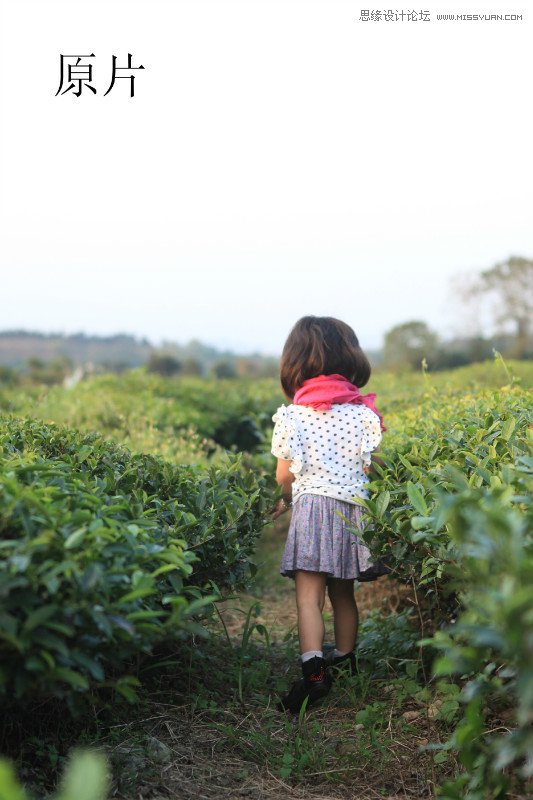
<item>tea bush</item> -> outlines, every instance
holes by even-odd
[[[455,749],[466,771],[442,786],[440,796],[449,800],[481,800],[503,797],[513,782],[533,776],[533,516],[531,500],[533,462],[531,446],[532,393],[513,383],[500,389],[463,393],[451,386],[446,395],[429,386],[421,404],[390,419],[390,432],[383,455],[384,465],[372,486],[374,493],[367,505],[370,523],[364,535],[376,553],[388,561],[397,577],[410,582],[432,603],[437,632],[423,644],[442,655],[434,664],[434,674],[460,682],[464,713],[446,747]],[[507,734],[489,722],[501,711],[507,715]]]
[[[97,431],[137,452],[149,452],[180,463],[197,463],[220,458],[225,450],[256,452],[270,435],[274,410],[284,400],[275,380],[212,380],[197,378],[165,378],[137,369],[119,375],[104,375],[83,380],[70,390],[59,387],[33,386],[0,389],[0,406],[7,412],[58,423],[89,432]]]
[[[446,577],[457,564],[459,556],[454,542],[450,537],[445,515],[439,512],[445,500],[445,492],[455,490],[457,479],[466,487],[491,487],[499,482],[498,476],[502,465],[513,465],[516,458],[526,454],[526,434],[531,416],[531,393],[516,386],[497,391],[486,390],[465,394],[457,389],[444,394],[430,388],[416,406],[397,415],[391,415],[387,421],[390,426],[381,455],[385,468],[376,467],[377,477],[371,485],[372,497],[366,504],[371,520],[365,536],[376,554],[391,564],[395,576],[423,587],[428,594],[446,591]],[[428,490],[436,483],[444,494],[438,501]]]
[[[448,745],[457,749],[466,773],[445,786],[445,796],[452,799],[484,800],[488,797],[502,797],[509,784],[512,771],[524,778],[533,777],[533,446],[529,455],[517,457],[515,464],[502,466],[492,478],[491,485],[466,486],[457,475],[454,490],[444,495],[437,486],[432,491],[439,514],[446,525],[457,550],[460,567],[454,570],[452,580],[462,591],[462,609],[456,622],[437,632],[430,643],[443,653],[435,665],[435,674],[458,677],[464,686],[462,694],[464,714]],[[502,715],[506,724],[488,727],[485,717]]]
[[[95,434],[85,434],[31,420],[0,418],[0,644],[0,690],[5,696],[72,695],[93,686],[111,686],[132,700],[135,681],[126,677],[128,662],[160,641],[197,629],[194,616],[222,591],[242,588],[253,570],[250,558],[270,497],[265,480],[250,470],[242,470],[239,457],[227,458],[226,465],[207,468],[174,465],[152,455],[134,455],[124,447],[107,442]]]
[[[58,791],[54,796],[56,800],[107,800],[109,789],[109,768],[107,760],[103,754],[97,751],[85,750],[79,750],[73,753],[63,775]],[[17,779],[13,767],[9,761],[0,758],[0,800],[28,800],[28,795]]]

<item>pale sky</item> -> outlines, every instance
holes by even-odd
[[[359,17],[370,3],[330,0],[2,0],[0,24],[1,180],[0,330],[16,328],[98,334],[126,333],[181,342],[194,338],[241,351],[279,352],[291,325],[303,314],[335,315],[353,325],[363,346],[377,347],[390,326],[412,319],[423,319],[445,337],[467,324],[449,289],[451,276],[488,268],[514,254],[533,258],[533,165],[531,83],[532,6],[510,0],[463,1],[431,0],[415,8],[430,10],[430,22],[360,22]],[[85,87],[80,97],[58,94],[60,54],[91,55],[96,96]],[[107,97],[113,54],[124,67],[130,51],[136,67],[135,98],[129,98],[129,80],[119,80]],[[523,21],[438,21],[437,13],[523,13]]]

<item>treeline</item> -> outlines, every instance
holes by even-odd
[[[147,339],[119,333],[111,336],[91,336],[81,332],[69,335],[20,330],[9,330],[0,332],[0,366],[22,368],[31,358],[47,363],[54,361],[67,361],[74,365],[90,363],[115,370],[139,366],[145,363],[153,347]]]
[[[50,358],[31,356],[22,361],[16,360],[9,350],[9,341],[20,342],[19,335],[26,338],[28,353],[37,340],[51,338],[41,334],[8,333],[0,333],[0,384],[13,385],[24,383],[52,385],[58,384],[73,385],[84,377],[111,372],[116,373],[143,365],[148,372],[166,377],[180,377],[193,376],[226,379],[247,377],[264,378],[279,376],[279,359],[258,354],[243,356],[228,351],[224,352],[195,341],[183,346],[168,344],[158,349],[148,344],[143,358],[132,359],[130,364],[124,358],[112,359],[111,353],[99,360],[87,361],[66,355],[53,355],[50,349]],[[383,350],[368,353],[376,370],[399,371],[419,370],[422,366],[433,372],[481,362],[491,358],[495,350],[510,358],[533,359],[533,341],[528,341],[526,347],[517,348],[517,337],[508,333],[490,337],[476,336],[443,340],[423,321],[413,320],[394,327],[385,334]],[[118,339],[129,339],[128,347],[132,348],[133,336],[106,337],[114,340],[114,348]],[[102,355],[106,353],[104,336],[99,344]],[[66,351],[71,337],[63,336]],[[84,337],[89,340],[99,337]]]
[[[454,294],[456,300],[463,304],[466,314],[465,322],[469,329],[480,328],[479,317],[490,318],[493,333],[489,336],[479,333],[443,342],[425,321],[414,320],[397,325],[385,334],[383,350],[383,364],[390,369],[420,368],[424,362],[430,370],[447,369],[485,360],[496,350],[511,359],[533,359],[533,260],[517,256],[512,256],[506,260],[480,273],[460,278],[460,282],[455,281]]]
[[[476,336],[457,338],[445,341],[424,322],[419,320],[413,320],[394,327],[385,334],[380,364],[388,370],[402,371],[424,367],[431,371],[446,370],[491,359],[495,350],[508,358],[519,359],[533,359],[533,340],[529,340],[519,349],[516,336],[509,334],[501,334],[488,337]]]
[[[243,355],[227,350],[221,350],[194,339],[183,345],[167,341],[157,348],[145,338],[139,339],[126,333],[112,336],[91,336],[81,333],[70,335],[55,333],[46,334],[21,330],[0,331],[0,382],[10,384],[17,383],[21,380],[33,383],[56,384],[73,377],[74,381],[86,375],[107,372],[120,373],[127,369],[146,366],[149,372],[167,376],[178,375],[212,376],[222,378],[253,376],[258,377],[272,377],[277,375],[278,359],[257,353]]]

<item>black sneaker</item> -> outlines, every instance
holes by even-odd
[[[347,671],[352,676],[357,674],[358,672],[355,654],[353,651],[344,655],[335,657],[332,651],[325,660],[330,670],[332,680],[341,672]]]
[[[281,699],[277,706],[279,711],[289,711],[295,714],[299,712],[306,698],[309,698],[308,702],[308,706],[312,705],[320,700],[328,694],[331,686],[331,678],[328,673],[325,659],[317,656],[315,656],[302,664],[302,668],[303,678],[295,682],[286,696]]]

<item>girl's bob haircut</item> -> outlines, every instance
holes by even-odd
[[[362,387],[368,382],[371,372],[370,363],[360,347],[356,334],[350,326],[340,320],[330,317],[304,316],[296,323],[290,333],[283,348],[280,366],[280,379],[283,390],[288,398],[292,399],[295,393],[303,384],[305,380],[322,375],[340,374],[358,387]]]

